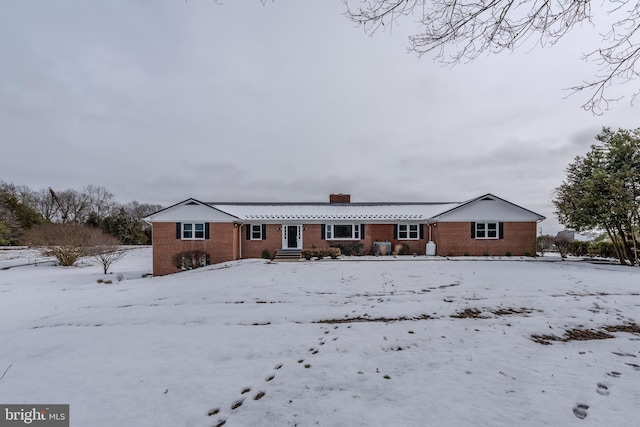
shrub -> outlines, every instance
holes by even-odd
[[[508,251],[507,253],[506,251],[506,256],[509,257],[513,256],[512,255],[512,253]]]
[[[341,256],[341,252],[339,248],[335,247],[331,247],[329,248],[325,248],[319,249],[315,248],[302,250],[302,257],[308,260],[310,260],[315,257],[319,259],[322,259],[326,257],[331,257],[332,259],[336,259]]]
[[[341,256],[341,250],[338,248],[329,248],[325,250],[326,256],[328,256],[332,258],[332,259],[336,259]]]
[[[264,248],[262,251],[261,256],[264,259],[271,259],[271,257],[270,252],[268,248]]]
[[[398,254],[401,255],[411,255],[413,252],[410,247],[407,243],[403,243],[398,251]]]
[[[204,251],[198,250],[194,250],[190,251],[185,251],[174,255],[173,260],[174,265],[179,269],[188,270],[206,266],[210,264],[210,255]]]
[[[607,241],[602,241],[595,243],[591,243],[589,250],[589,254],[593,256],[597,256],[605,258],[615,258],[617,257],[612,243]]]
[[[575,240],[570,243],[569,251],[572,255],[582,257],[582,256],[586,256],[589,254],[590,242],[584,241],[579,241]]]
[[[570,250],[572,241],[565,237],[560,236],[562,237],[558,237],[554,238],[554,243],[556,247],[562,258],[566,258]]]
[[[119,240],[97,228],[92,227],[79,223],[44,223],[31,228],[23,237],[22,242],[29,246],[38,248],[44,255],[55,257],[61,266],[72,266],[81,258],[90,256],[97,257],[104,255],[104,259],[110,259],[109,265],[122,255],[106,255],[121,251],[119,247]]]
[[[363,243],[357,242],[350,242],[348,243],[337,243],[330,245],[330,247],[339,249],[341,254],[347,256],[361,256],[363,248]]]

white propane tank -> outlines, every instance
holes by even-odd
[[[435,256],[436,254],[436,245],[433,241],[429,241],[426,245],[426,255],[429,256]]]

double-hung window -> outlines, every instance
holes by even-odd
[[[420,229],[418,224],[398,224],[397,233],[397,240],[418,240],[420,237]]]
[[[187,240],[205,240],[205,223],[182,223],[182,239]]]
[[[361,224],[327,224],[325,227],[325,238],[328,240],[357,240],[361,239]]]
[[[474,239],[500,239],[499,232],[499,222],[475,222],[475,234]]]
[[[263,238],[263,225],[261,224],[251,224],[249,225],[250,229],[249,233],[250,239],[251,240],[262,240]]]

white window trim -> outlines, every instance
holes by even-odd
[[[397,224],[398,228],[397,233],[397,240],[420,240],[420,224],[416,223],[409,223],[405,224]],[[410,237],[412,231],[409,230],[412,225],[416,227],[415,234],[416,232],[416,237]],[[403,232],[401,229],[401,227],[407,227]],[[401,237],[401,233],[406,235],[405,237]]]
[[[205,223],[203,222],[189,222],[185,223],[181,223],[181,240],[205,240],[206,236],[205,227],[206,229]],[[202,237],[195,237],[196,233],[196,225],[202,225]],[[192,237],[185,237],[185,226],[190,224],[191,228],[190,232],[192,233]]]
[[[249,224],[250,230],[249,234],[250,238],[251,241],[255,241],[262,240],[262,224]],[[254,237],[254,227],[257,227],[259,235],[259,237],[258,238]]]
[[[498,240],[500,232],[499,231],[499,222],[497,221],[490,221],[488,222],[476,222],[475,231],[475,239],[478,239],[483,240],[481,239],[490,240]],[[488,237],[489,225],[490,224],[494,224],[495,226],[495,237]],[[479,237],[478,234],[479,229],[479,225],[484,225],[484,229],[485,235],[484,237]]]
[[[360,231],[360,224],[352,223],[346,224],[337,223],[333,224],[325,224],[325,240],[360,240],[362,239]],[[347,225],[352,227],[352,237],[334,237],[334,225]]]

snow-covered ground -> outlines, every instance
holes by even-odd
[[[638,426],[640,410],[640,335],[627,332],[610,332],[614,338],[588,341],[532,340],[532,335],[564,337],[565,331],[595,329],[640,323],[640,268],[541,260],[455,260],[412,258],[284,263],[266,263],[263,259],[232,262],[165,277],[144,277],[151,271],[151,250],[135,249],[113,266],[113,274],[103,275],[99,266],[86,264],[71,269],[46,263],[2,269],[19,263],[16,254],[26,259],[38,256],[30,251],[0,251],[0,403],[70,403],[71,427],[244,426]]]

